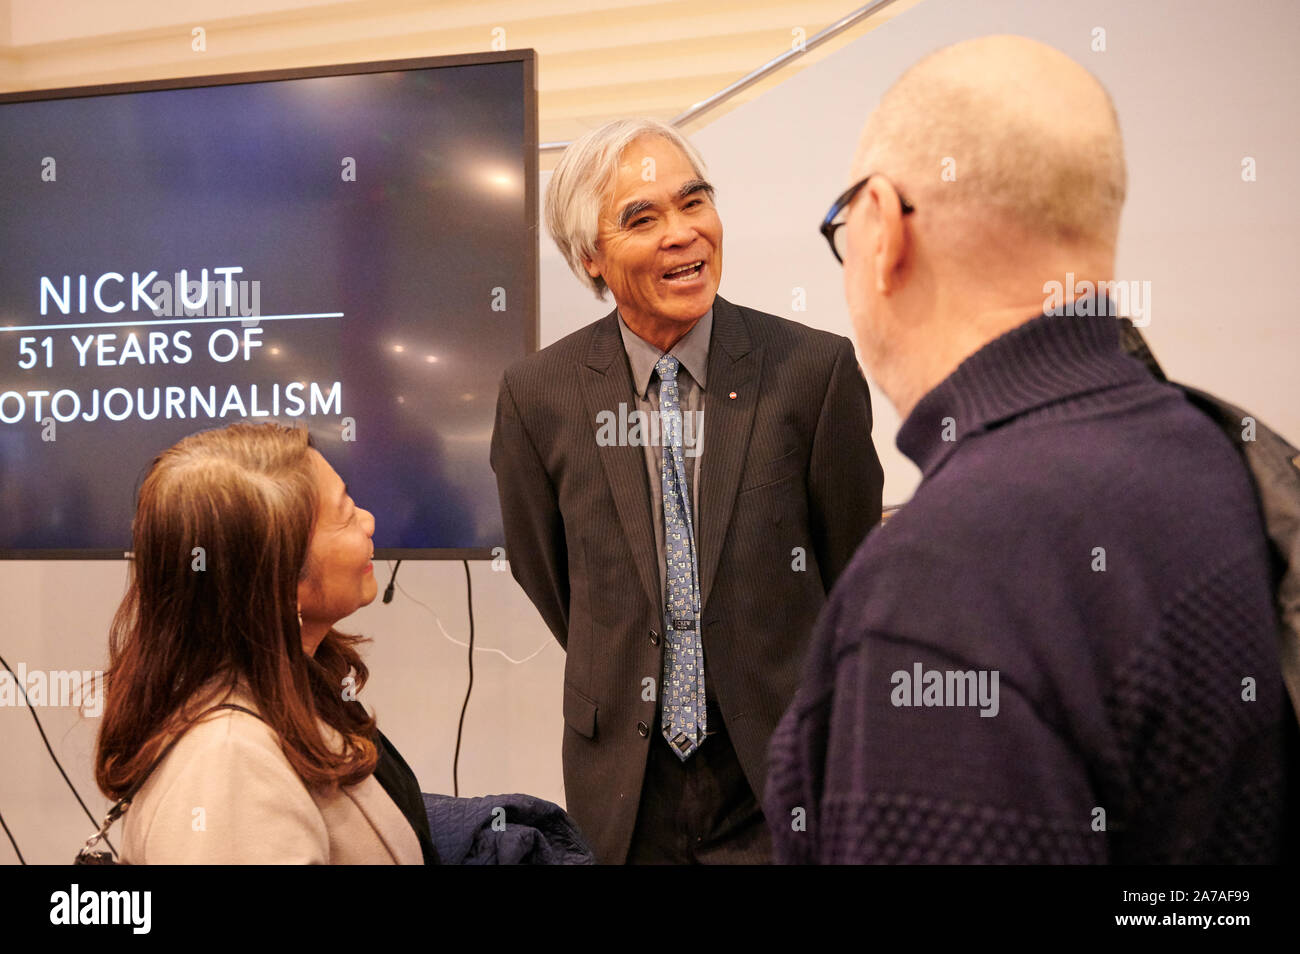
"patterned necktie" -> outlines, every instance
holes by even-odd
[[[666,549],[667,593],[665,611],[666,648],[663,665],[661,730],[680,760],[684,761],[700,746],[706,731],[706,714],[703,653],[699,619],[698,569],[694,543],[694,524],[688,495],[682,440],[682,422],[677,381],[679,359],[666,354],[655,364],[660,380],[660,410],[663,437],[661,482]]]

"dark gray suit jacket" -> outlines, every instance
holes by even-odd
[[[705,673],[748,781],[761,803],[769,739],[797,687],[812,627],[829,589],[881,512],[882,471],[870,437],[872,419],[868,390],[849,340],[715,298],[709,357],[696,529],[701,590]],[[615,311],[509,368],[501,384],[491,451],[503,512],[508,558],[513,574],[566,651],[563,759],[567,807],[603,863],[623,863],[633,833],[650,743],[664,744],[643,679],[661,682],[663,610],[643,447],[597,445],[598,414],[636,401]]]

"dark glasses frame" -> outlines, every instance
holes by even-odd
[[[879,173],[872,173],[850,187],[835,201],[821,223],[820,232],[826,239],[837,261],[842,265],[843,260],[835,244],[835,233],[846,223],[833,221],[873,176]],[[916,210],[900,193],[899,198],[902,214],[907,215]]]

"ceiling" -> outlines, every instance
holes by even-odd
[[[613,0],[595,8],[581,0],[490,2],[462,0],[191,0],[0,0],[0,91],[36,89],[491,50],[533,48],[538,52],[539,134],[541,142],[569,140],[609,119],[635,114],[670,119],[867,3],[863,0],[719,0],[651,3]],[[815,50],[805,54],[695,122],[696,127],[757,95],[921,1],[894,0]],[[194,29],[203,28],[203,52],[192,49]],[[543,169],[555,161],[544,154]]]

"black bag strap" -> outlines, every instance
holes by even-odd
[[[1279,618],[1280,658],[1282,673],[1293,710],[1300,722],[1300,582],[1300,549],[1296,528],[1300,523],[1297,501],[1300,497],[1300,451],[1279,435],[1259,424],[1260,439],[1245,443],[1240,436],[1240,429],[1249,415],[1241,409],[1213,395],[1176,382],[1169,382],[1181,391],[1193,406],[1208,416],[1232,442],[1248,471],[1254,488],[1272,559],[1274,595]],[[1127,318],[1120,319],[1121,343],[1127,352],[1147,366],[1159,380],[1168,381],[1142,336]]]
[[[110,864],[107,853],[96,850],[94,846],[105,837],[109,829],[128,809],[132,801],[156,769],[172,750],[186,732],[206,716],[220,709],[234,709],[262,719],[259,713],[240,705],[232,703],[222,703],[209,708],[201,713],[173,737],[145,772],[122,798],[111,807],[98,831],[88,839],[78,853],[78,863],[101,864]]]
[[[1128,317],[1119,318],[1121,344],[1125,351],[1131,356],[1142,362],[1159,381],[1168,381],[1167,377],[1153,354],[1144,338]]]

